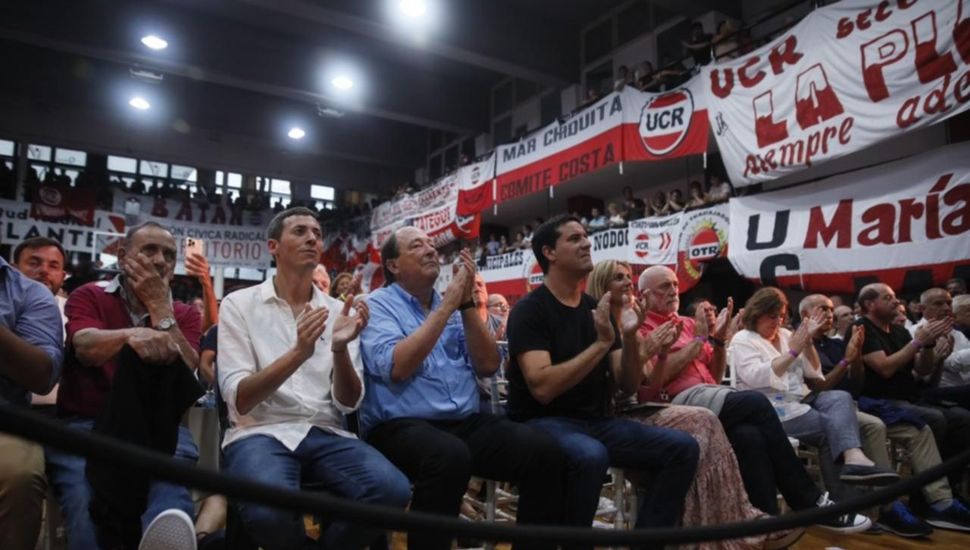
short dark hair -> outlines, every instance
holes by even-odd
[[[289,208],[280,212],[273,217],[267,228],[266,236],[268,240],[279,240],[282,235],[284,222],[287,218],[295,216],[309,216],[314,218],[319,223],[316,212],[308,208],[300,206]]]
[[[781,290],[777,288],[768,286],[760,289],[753,294],[745,304],[742,319],[743,325],[749,330],[754,331],[758,320],[761,316],[779,313],[788,306],[788,302],[787,298]]]
[[[864,313],[868,312],[868,308],[865,302],[870,302],[878,299],[880,293],[879,288],[880,283],[874,284],[870,283],[861,289],[856,301],[860,307],[860,310]]]
[[[396,231],[393,231],[382,246],[380,252],[382,269],[384,277],[384,286],[389,286],[395,282],[394,274],[388,269],[387,264],[388,260],[398,259],[400,252],[396,236]]]
[[[551,248],[555,247],[556,242],[560,236],[559,227],[567,223],[572,222],[581,223],[578,217],[572,215],[562,214],[554,217],[544,222],[536,228],[531,243],[535,257],[544,275],[548,273],[549,263],[542,252],[543,247],[547,246]]]
[[[55,239],[41,236],[28,238],[24,240],[15,247],[13,254],[13,263],[19,263],[21,254],[24,250],[51,247],[57,248],[62,257],[62,263],[66,263],[66,253],[61,243]]]
[[[154,221],[147,221],[130,227],[126,233],[122,243],[125,248],[129,246],[135,234],[146,228],[152,227],[161,229],[169,232],[168,228]]]

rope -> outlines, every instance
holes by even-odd
[[[561,544],[585,544],[599,546],[635,546],[649,544],[679,544],[739,538],[799,527],[805,527],[849,513],[893,500],[966,465],[970,460],[970,450],[906,480],[874,492],[829,506],[776,517],[724,525],[683,528],[655,528],[624,531],[606,529],[528,525],[519,527],[486,523],[474,523],[453,518],[381,506],[363,504],[323,493],[296,491],[263,484],[197,467],[150,450],[94,433],[73,429],[63,423],[40,416],[27,409],[0,401],[0,431],[123,468],[138,468],[159,479],[224,495],[228,498],[304,513],[308,512],[391,530],[406,531],[430,531],[483,540],[521,543],[550,541]]]

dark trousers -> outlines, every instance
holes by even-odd
[[[731,392],[726,398],[719,418],[736,455],[745,487],[751,502],[762,511],[774,515],[778,514],[776,494],[780,492],[792,509],[799,510],[815,507],[820,494],[792,448],[780,421],[770,402],[763,394],[753,391]]]
[[[457,516],[471,474],[494,480],[519,482],[518,524],[558,524],[562,516],[565,456],[551,436],[505,418],[489,414],[473,414],[463,419],[450,421],[435,421],[407,418],[385,422],[372,429],[367,441],[379,450],[413,482],[412,510]],[[408,548],[424,550],[450,549],[452,536],[426,532],[408,532]],[[556,548],[554,544],[517,544],[515,548]]]
[[[916,404],[903,401],[892,401],[897,405],[917,414],[931,427],[943,461],[953,457],[970,447],[970,410],[966,407],[970,406],[970,386],[955,386],[951,387],[926,389],[922,394],[920,402]],[[961,486],[961,470],[950,474],[948,478],[952,488],[956,493]]]

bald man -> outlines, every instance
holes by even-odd
[[[323,264],[318,264],[314,269],[312,273],[312,283],[322,292],[329,295],[330,292],[331,280],[328,270]]]
[[[941,337],[935,349],[937,361],[941,361],[943,369],[939,384],[940,388],[961,386],[970,384],[970,342],[964,334],[954,328],[948,334]],[[954,319],[951,295],[947,290],[940,288],[931,288],[921,294],[920,301],[923,308],[924,318],[910,329],[910,334],[915,335],[916,330],[934,320]]]

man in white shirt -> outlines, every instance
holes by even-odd
[[[357,337],[367,322],[369,313],[366,303],[349,298],[343,303],[321,292],[311,281],[321,250],[321,228],[312,210],[293,207],[276,215],[267,229],[269,252],[276,258],[278,274],[262,284],[230,294],[222,301],[218,347],[220,388],[227,404],[231,423],[223,445],[229,473],[296,490],[302,482],[314,481],[330,492],[353,501],[404,507],[411,496],[408,479],[378,452],[346,430],[343,416],[357,409],[363,399],[362,368]],[[303,548],[306,540],[301,514],[243,502],[239,510],[249,535],[266,550]],[[336,520],[320,535],[325,548],[363,548],[372,542],[380,532]]]
[[[939,383],[940,388],[964,386],[970,384],[970,342],[962,332],[952,328],[949,335],[937,339],[935,346],[935,357],[942,362],[943,371]],[[909,328],[910,334],[914,336],[918,328],[938,319],[954,318],[953,301],[949,292],[942,288],[932,288],[923,292],[920,298],[923,309],[923,318],[917,323]]]

